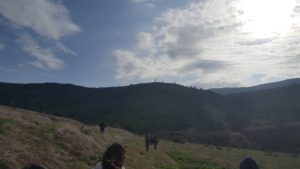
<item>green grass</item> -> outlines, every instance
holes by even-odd
[[[6,132],[6,127],[5,126],[12,123],[12,120],[1,118],[0,119],[0,135],[4,135]]]
[[[2,118],[0,118],[0,126],[2,126],[6,124],[11,122],[11,120]]]
[[[54,140],[53,142],[55,146],[56,144],[56,148],[57,147],[60,149],[65,150],[69,150],[69,146],[62,141],[58,140]]]
[[[206,161],[202,161],[188,153],[184,152],[174,151],[170,151],[172,152],[167,153],[170,157],[178,163],[180,167],[180,169],[227,169],[225,168],[220,166],[212,163],[210,163]]]
[[[158,169],[177,169],[171,166],[169,166],[165,164],[164,163],[159,161],[158,159],[155,164],[155,167]]]
[[[57,128],[54,124],[50,124],[50,123],[48,124],[42,124],[38,125],[34,128],[33,133],[36,137],[40,137],[43,138],[48,135],[50,134],[54,134],[57,130]]]
[[[83,162],[90,166],[91,166],[95,165],[98,161],[102,160],[102,156],[95,154],[93,155],[87,156],[83,158],[82,159]]]
[[[44,124],[40,125],[36,128],[37,132],[42,133],[52,133],[52,134],[56,132],[57,131],[57,127],[55,125],[51,124]]]
[[[68,168],[75,169],[82,169],[87,168],[86,164],[80,161],[78,161],[74,159],[72,160],[70,160],[65,162],[65,166]],[[91,168],[90,166],[89,168]]]
[[[9,134],[1,138],[0,142],[4,145],[0,155],[0,168],[5,168],[5,164],[12,168],[23,168],[23,161],[28,161],[32,157],[39,161],[50,168],[71,169],[90,169],[103,158],[101,156],[108,146],[115,142],[121,143],[126,146],[126,153],[125,168],[166,169],[238,169],[240,160],[247,156],[254,157],[262,169],[300,169],[300,156],[296,154],[257,151],[255,150],[239,149],[227,147],[219,147],[188,143],[180,144],[161,139],[155,151],[152,146],[149,152],[145,152],[144,141],[144,136],[138,136],[123,130],[113,128],[109,128],[106,133],[99,133],[99,126],[88,126],[87,124],[85,128],[90,134],[81,133],[80,129],[82,124],[72,120],[60,120],[52,121],[44,117],[37,114],[27,114],[23,117],[12,110],[17,115],[11,116],[0,112],[0,130],[7,129]]]

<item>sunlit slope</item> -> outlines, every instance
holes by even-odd
[[[52,169],[58,168],[61,169],[90,169],[100,159],[106,147],[115,142],[119,142],[126,146],[127,155],[126,160],[126,169],[137,169],[141,168],[150,169],[228,169],[236,169],[241,158],[250,155],[256,158],[263,169],[300,169],[300,158],[295,155],[280,153],[268,153],[256,151],[219,147],[190,144],[179,144],[167,141],[159,141],[158,150],[149,149],[151,150],[145,153],[143,136],[138,136],[121,129],[109,128],[106,133],[101,134],[97,126],[85,126],[82,133],[80,128],[83,124],[77,121],[68,119],[51,116],[21,109],[0,106],[0,169],[20,168],[30,162],[41,163]]]

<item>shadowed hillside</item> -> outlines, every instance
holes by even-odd
[[[252,92],[232,95],[227,96],[228,105],[236,105],[234,106],[230,106],[227,114],[229,116],[231,127],[232,129],[240,132],[247,137],[249,141],[252,141],[254,147],[276,151],[300,152],[300,131],[300,85],[294,84],[285,87]]]
[[[114,126],[118,126],[138,133],[142,133],[148,130],[154,131],[163,130],[177,130],[186,128],[192,126],[197,129],[206,130],[224,129],[227,125],[222,106],[223,97],[210,91],[185,87],[175,84],[153,83],[133,85],[122,87],[98,88],[88,88],[72,85],[48,83],[44,84],[14,84],[2,83],[0,86],[0,102],[1,104],[14,106],[51,114],[73,118],[88,123],[96,124],[104,120],[112,121]]]
[[[223,96],[206,90],[192,88],[170,83],[149,83],[120,87],[98,88],[88,88],[67,84],[57,84],[53,83],[37,84],[20,84],[0,83],[0,103],[6,105],[28,109],[48,114],[72,118],[90,124],[96,124],[102,121],[106,121],[112,126],[125,129],[138,134],[149,132],[155,133],[162,137],[181,143],[187,142],[201,143],[215,145],[238,147],[285,152],[300,153],[300,136],[299,132],[300,128],[300,85],[296,84],[283,87]]]
[[[73,120],[47,115],[25,110],[0,106],[0,143],[1,147],[0,160],[0,168],[5,169],[20,168],[30,162],[41,163],[52,169],[56,168],[63,169],[90,169],[100,159],[102,154],[106,147],[115,142],[121,143],[127,147],[126,168],[169,169],[236,169],[241,158],[251,155],[255,157],[263,169],[296,169],[300,168],[300,158],[295,155],[280,153],[268,153],[256,151],[229,148],[223,147],[207,146],[192,144],[178,144],[167,141],[160,141],[157,151],[151,148],[147,154],[144,150],[144,141],[142,136],[138,136],[121,129],[111,128],[104,134],[100,134],[98,127],[85,125],[84,132],[79,131],[83,123]]]

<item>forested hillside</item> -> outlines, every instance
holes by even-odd
[[[160,136],[166,138],[179,142],[191,141],[191,142],[238,147],[254,148],[275,151],[300,152],[300,135],[298,131],[300,128],[300,85],[294,84],[284,87],[231,95],[223,96],[210,91],[183,86],[175,84],[161,83],[149,83],[120,87],[98,88],[88,88],[67,84],[57,84],[53,83],[37,84],[18,84],[0,83],[0,104],[29,109],[49,114],[72,118],[90,124],[97,124],[103,120],[111,126],[120,127],[139,134],[150,132],[156,133]]]

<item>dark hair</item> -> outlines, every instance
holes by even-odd
[[[125,159],[125,153],[126,153],[124,148],[121,144],[115,143],[108,147],[108,148],[105,152],[103,156],[102,165],[103,165],[103,169],[121,169],[123,166]]]
[[[255,160],[251,157],[247,157],[241,161],[240,165],[240,169],[259,169],[259,168]]]
[[[26,166],[22,168],[25,169],[47,169],[47,168],[41,165],[33,164],[28,164],[30,165],[26,165]]]

